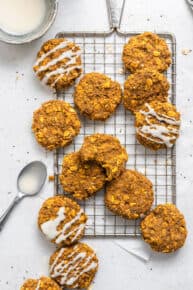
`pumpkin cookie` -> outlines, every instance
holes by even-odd
[[[145,218],[141,223],[141,229],[144,241],[150,245],[152,249],[158,252],[168,253],[173,252],[183,246],[186,239],[187,234],[186,223],[184,217],[176,207],[175,205],[171,204],[166,204],[162,205],[159,205],[147,216]]]
[[[54,243],[58,245],[70,245],[76,242],[83,236],[86,222],[87,221],[87,217],[83,211],[77,203],[71,199],[63,196],[53,196],[55,197],[48,198],[43,204],[39,212],[38,219],[38,225],[40,229],[47,239]]]
[[[130,38],[127,44],[124,45],[123,53],[122,58],[126,68],[129,69],[132,73],[140,69],[145,68],[149,68],[154,69],[161,72],[167,70],[171,63],[171,54],[165,40],[161,38],[157,35],[153,33],[149,32],[144,33]]]
[[[68,145],[73,139],[79,133],[81,124],[78,117],[75,111],[71,106],[71,105],[61,100],[52,100],[42,104],[40,108],[34,112],[33,116],[33,120],[32,129],[35,135],[37,142],[42,146],[48,150],[51,150]]]
[[[136,72],[136,73],[130,75],[125,82],[124,87],[124,104],[125,108],[134,112],[138,110],[142,107],[144,103],[156,100],[162,102],[167,101],[168,97],[169,84],[167,79],[164,75],[160,73],[155,70],[149,69],[144,69]]]
[[[119,140],[115,137],[107,134],[101,134],[97,133],[84,138],[84,142],[80,150],[81,158],[84,162],[87,161],[95,161],[102,166],[105,170],[108,182],[115,178],[119,176],[122,171],[125,167],[125,164],[128,159],[128,155],[125,148],[121,145]]]
[[[96,163],[92,161],[85,163],[81,161],[80,154],[79,152],[75,152],[69,154],[65,156],[63,160],[62,171],[60,177],[60,182],[64,190],[65,191],[72,194],[76,199],[82,200],[88,198],[94,194],[104,186],[105,180],[105,174],[101,166]]]
[[[70,247],[58,249],[50,258],[50,276],[60,285],[64,288],[72,289],[79,288],[83,289],[87,289],[91,283],[98,269],[98,260],[94,251],[86,244],[80,243]]]
[[[129,219],[136,219],[141,217],[149,211],[152,205],[153,201],[153,186],[150,180],[140,173],[136,171],[132,170],[125,170],[120,176],[109,183],[106,188],[105,203],[108,208],[113,212],[118,215],[122,216]]]
[[[60,286],[54,281],[51,278],[47,277],[42,277],[39,279],[30,279],[26,280],[22,287],[21,285],[21,287],[20,290],[62,290]]]
[[[81,55],[80,47],[74,43],[63,38],[59,38],[57,39],[51,39],[44,43],[41,48],[37,55],[37,59],[35,64],[33,68],[36,75],[43,84],[47,85],[53,89],[60,91],[66,87],[72,84],[76,78],[80,76],[82,70],[81,67],[81,60],[80,53]]]
[[[83,114],[92,120],[99,120],[103,121],[107,119],[115,110],[121,100],[121,88],[118,82],[112,80],[104,74],[93,72],[94,73],[89,73],[84,76],[76,87],[75,92],[75,96],[74,100],[76,105],[82,114]]]
[[[164,148],[169,148],[173,146],[175,142],[179,135],[180,123],[180,113],[177,111],[175,106],[170,103],[166,102],[164,103],[155,101],[150,103],[147,103],[135,114],[136,118],[135,124],[136,128],[136,136],[138,141],[144,146],[153,150],[156,150]]]

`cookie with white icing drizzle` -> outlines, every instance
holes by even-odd
[[[55,281],[48,277],[42,277],[38,279],[27,279],[21,287],[20,290],[62,290],[61,288]]]
[[[48,198],[43,204],[39,212],[38,219],[38,225],[40,229],[47,239],[59,246],[66,245],[70,245],[76,242],[81,239],[84,234],[85,225],[87,220],[87,217],[84,212],[76,202],[69,198],[64,196],[53,196],[55,197]]]
[[[180,113],[177,111],[175,106],[168,102],[163,102],[165,103],[155,101],[154,102],[146,103],[139,111],[135,113],[136,121],[135,120],[136,132],[136,136],[138,141],[144,146],[153,150],[156,150],[164,148],[171,148],[174,144],[179,135],[180,125]]]
[[[79,288],[83,289],[87,289],[91,283],[98,269],[98,260],[96,255],[94,251],[87,244],[83,243],[79,243],[73,246],[59,249],[50,257],[50,274],[51,278],[55,280],[60,286],[72,289]]]
[[[71,41],[63,38],[59,38],[57,39],[51,39],[44,43],[41,48],[37,55],[37,59],[35,64],[33,68],[36,75],[43,84],[48,86],[55,90],[60,91],[66,87],[72,84],[77,77],[79,77],[82,71],[81,64],[81,52],[80,47]]]

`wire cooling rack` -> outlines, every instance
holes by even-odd
[[[129,159],[126,167],[129,169],[135,169],[144,174],[151,180],[154,186],[155,197],[154,206],[161,203],[171,202],[176,203],[176,175],[175,148],[160,150],[156,152],[146,149],[136,141],[133,115],[124,109],[122,103],[113,115],[104,122],[96,121],[92,121],[80,115],[82,126],[80,133],[75,139],[73,143],[67,147],[56,151],[55,156],[55,194],[65,194],[59,183],[59,173],[61,172],[62,162],[64,155],[70,152],[79,150],[85,137],[96,132],[111,134],[117,137],[126,148],[129,155]],[[130,37],[139,33],[132,33],[114,32],[110,31],[109,33],[99,34],[81,34],[83,33],[71,34],[61,33],[56,36],[61,37],[66,37],[79,45],[82,50],[82,55],[83,69],[84,73],[95,71],[103,73],[118,81],[123,86],[124,82],[128,75],[128,73],[124,71],[121,56],[124,43],[126,43]],[[85,234],[87,237],[92,236],[140,236],[139,220],[134,221],[124,219],[115,215],[106,208],[104,204],[104,189],[96,194],[96,196],[80,203],[88,216],[88,221]],[[170,101],[175,102],[176,57],[176,45],[174,35],[163,33],[158,33],[161,37],[165,39],[172,53],[172,64],[166,74],[171,86],[169,94]],[[63,99],[73,105],[73,100],[74,86],[57,95],[58,98]]]
[[[59,173],[61,172],[62,162],[64,155],[70,152],[79,150],[85,137],[96,132],[111,134],[117,137],[126,148],[129,155],[129,159],[126,167],[129,169],[135,169],[144,174],[151,180],[154,185],[155,198],[154,202],[154,206],[161,203],[171,202],[176,203],[176,176],[175,147],[154,152],[145,148],[136,141],[133,115],[124,109],[122,103],[116,111],[106,122],[92,121],[80,115],[82,126],[80,133],[75,139],[73,143],[67,147],[57,150],[55,154],[55,194],[65,194],[59,183]],[[82,51],[83,73],[95,71],[103,73],[118,81],[122,86],[129,73],[124,71],[121,56],[124,43],[132,36],[139,33],[120,33],[110,32],[103,34],[67,34],[63,33],[56,36],[61,37],[66,37],[80,45]],[[140,236],[139,220],[133,221],[124,219],[115,215],[106,208],[104,204],[104,191],[102,190],[96,194],[96,196],[80,203],[88,216],[88,221],[85,236]],[[170,34],[157,33],[165,39],[172,53],[172,64],[166,74],[171,86],[169,96],[170,100],[175,104],[175,87],[176,65],[176,49],[175,38]],[[73,100],[74,86],[57,95],[58,98],[63,99],[73,105]]]

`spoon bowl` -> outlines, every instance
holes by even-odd
[[[46,180],[47,175],[47,171],[46,167],[43,162],[37,161],[33,161],[24,167],[21,171],[18,176],[17,183],[18,193],[13,200],[7,209],[0,218],[0,231],[2,227],[8,216],[17,203],[23,199],[24,197],[31,196],[38,194],[42,188]]]
[[[19,192],[23,193],[25,195],[35,195],[39,193],[45,182],[47,176],[47,172],[46,167],[43,162],[37,161],[33,161],[24,167],[21,171],[18,176],[17,183],[17,187]]]

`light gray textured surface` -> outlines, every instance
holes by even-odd
[[[126,30],[161,30],[173,32],[177,39],[177,104],[182,114],[182,125],[181,136],[177,144],[177,205],[183,212],[187,220],[189,234],[186,244],[183,249],[172,255],[153,254],[149,262],[145,263],[118,247],[112,240],[91,240],[87,242],[97,250],[100,261],[99,273],[96,277],[93,290],[128,290],[144,290],[149,289],[166,290],[192,290],[193,286],[192,268],[193,264],[193,213],[192,209],[193,199],[192,189],[193,181],[192,167],[193,163],[193,143],[192,139],[193,125],[193,91],[192,86],[193,56],[192,52],[187,55],[182,54],[182,49],[193,49],[193,13],[184,0],[164,0],[160,1],[152,0],[126,0],[126,4],[123,23]],[[27,45],[19,46],[12,46],[0,43],[0,74],[1,78],[0,87],[0,170],[1,174],[0,197],[0,213],[5,209],[15,194],[16,188],[16,178],[19,171],[27,162],[36,159],[44,161],[48,167],[49,174],[52,174],[52,153],[45,153],[36,143],[30,130],[32,113],[42,102],[52,98],[52,93],[41,86],[34,76],[31,68],[37,51],[43,41],[55,35],[58,31],[69,29],[73,30],[83,28],[95,29],[107,26],[104,0],[61,0],[58,15],[54,25],[44,38]],[[24,200],[15,210],[0,235],[0,255],[1,263],[0,290],[18,290],[25,277],[36,277],[42,274],[47,274],[47,261],[54,248],[43,239],[36,226],[36,219],[39,208],[44,198],[52,195],[52,184],[47,184],[39,196]],[[139,242],[130,239],[124,242],[127,247],[137,247]]]

